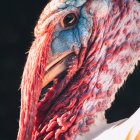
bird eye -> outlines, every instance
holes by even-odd
[[[77,22],[77,15],[76,17],[75,13],[70,13],[66,15],[63,20],[63,26],[66,27],[70,27],[76,24]]]

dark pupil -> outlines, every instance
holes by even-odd
[[[66,27],[74,25],[76,22],[77,17],[76,16],[74,13],[71,13],[67,15],[64,19],[64,26]]]

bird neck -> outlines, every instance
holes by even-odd
[[[87,122],[88,119],[94,122],[99,118],[95,116],[100,112],[103,112],[108,109],[111,105],[115,98],[115,95],[118,90],[123,84],[126,79],[127,79],[128,75],[132,73],[140,58],[140,11],[139,13],[140,8],[139,4],[134,2],[127,7],[124,6],[121,10],[115,4],[111,7],[113,8],[112,12],[103,20],[96,18],[93,23],[94,27],[93,32],[96,36],[91,37],[90,44],[91,47],[88,50],[88,52],[80,74],[84,78],[83,82],[79,87],[83,87],[81,97],[80,95],[80,100],[84,99],[83,101],[83,105],[81,109],[84,115],[83,119],[79,123],[80,128],[84,128],[87,132],[89,126]],[[80,134],[83,134],[83,131],[81,131]],[[85,99],[86,95],[86,101]]]
[[[90,40],[89,43],[90,48],[88,48],[86,57],[80,72],[79,71],[79,76],[76,80],[75,84],[79,85],[78,91],[80,95],[79,97],[80,99],[79,104],[83,103],[80,111],[82,118],[79,122],[78,126],[78,131],[80,135],[87,131],[90,129],[88,121],[94,123],[100,118],[96,117],[101,112],[103,112],[109,108],[115,99],[115,95],[119,88],[123,85],[129,74],[131,74],[140,59],[140,15],[139,11],[140,9],[140,5],[134,2],[128,6],[125,5],[121,10],[115,4],[111,6],[113,7],[112,13],[106,16],[106,19],[98,19],[98,17],[95,18],[93,24],[93,35]],[[79,78],[83,79],[83,81],[78,83]],[[102,122],[106,119],[102,118]]]

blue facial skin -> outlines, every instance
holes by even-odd
[[[80,10],[79,13],[78,21],[77,21],[76,25],[75,25],[69,29],[61,29],[53,34],[53,39],[51,47],[52,52],[53,56],[55,54],[62,53],[69,50],[72,50],[73,45],[74,46],[78,48],[80,48],[84,42],[85,45],[89,39],[91,35],[92,27],[93,26],[92,15],[86,12],[84,5],[82,5],[79,10]],[[68,7],[63,10],[67,10],[67,8],[70,14],[72,11],[70,9],[71,6]],[[76,7],[73,7],[73,9],[76,9]]]
[[[74,29],[64,30],[66,31],[61,31],[57,37],[53,40],[52,45],[52,54],[65,52],[65,51],[73,49],[70,47],[74,46],[78,47],[79,49],[81,45],[80,43],[79,32],[77,28],[77,27],[72,28]]]

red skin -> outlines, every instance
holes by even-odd
[[[22,80],[21,87],[21,108],[19,125],[18,140],[31,140],[63,139],[68,140],[75,136],[79,133],[83,133],[89,130],[89,125],[94,123],[94,117],[96,113],[103,111],[109,108],[116,92],[118,88],[122,85],[124,81],[132,70],[127,67],[132,63],[133,70],[134,67],[140,57],[140,40],[133,40],[140,35],[140,13],[137,11],[132,9],[134,5],[133,0],[125,6],[123,2],[118,5],[119,0],[114,1],[112,13],[106,17],[106,23],[99,23],[95,13],[93,20],[93,25],[92,36],[88,42],[88,46],[83,45],[78,56],[76,55],[73,59],[71,63],[70,68],[68,68],[68,73],[63,80],[57,79],[59,80],[40,102],[38,102],[39,98],[42,88],[42,81],[44,74],[46,65],[48,58],[48,54],[50,50],[51,42],[51,38],[55,28],[57,21],[52,24],[47,26],[47,28],[40,29],[39,26],[49,15],[47,17],[44,15],[45,9],[43,13],[36,28],[35,33],[36,38],[29,52],[29,55],[25,67]],[[109,74],[112,78],[111,83],[106,92],[102,90],[104,85],[100,77],[101,74]],[[97,102],[94,106],[90,112],[84,112],[83,107],[83,103],[87,100],[98,101],[102,98],[102,102]],[[124,51],[128,51],[132,48],[134,55],[131,55],[124,56],[127,59],[120,59],[116,60],[118,56],[122,56],[121,53]],[[108,64],[114,61],[118,64],[123,66],[124,70],[120,71],[119,69],[111,69]],[[99,60],[93,58],[98,58],[98,53],[103,49],[103,45],[105,45],[107,54],[105,58],[100,57]],[[129,30],[135,21],[137,27],[137,31],[129,31]],[[126,41],[120,44],[121,40],[116,39],[123,35],[126,39]],[[105,33],[104,38],[100,38],[100,34],[102,30],[106,30],[106,35]],[[82,125],[79,124],[83,118],[87,118],[86,122]],[[92,81],[92,77],[93,79],[98,72],[100,74],[95,81]],[[136,13],[133,19],[129,16],[132,12]],[[90,4],[90,0],[86,7],[87,11]],[[99,90],[98,93],[95,91],[94,87]],[[119,27],[123,22],[125,26]],[[126,17],[129,17],[127,22],[125,22]],[[133,56],[135,56],[137,59],[133,60]]]

